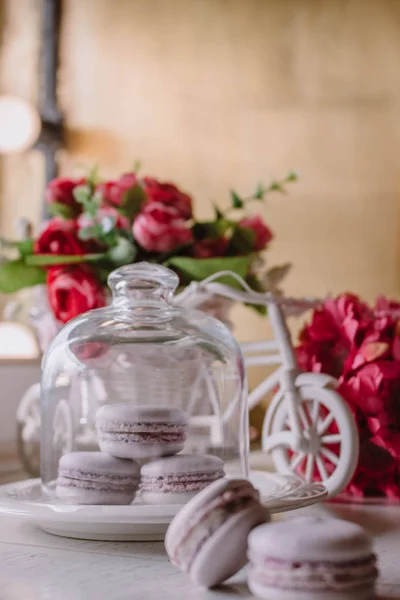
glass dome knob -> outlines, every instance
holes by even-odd
[[[108,284],[115,298],[125,298],[137,301],[148,299],[167,299],[172,295],[178,286],[179,282],[179,278],[177,274],[170,270],[160,265],[144,262],[119,267],[108,276]]]

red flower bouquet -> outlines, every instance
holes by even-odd
[[[322,308],[315,311],[311,323],[305,326],[300,335],[300,344],[296,351],[300,367],[306,370],[331,374],[339,379],[339,392],[348,403],[357,421],[360,437],[360,457],[356,472],[346,491],[350,495],[360,497],[382,497],[399,500],[400,496],[400,303],[387,301],[384,297],[378,298],[375,307],[370,307],[354,295],[344,294],[334,299],[326,300]]]
[[[106,302],[106,285],[108,274],[118,266],[144,260],[164,264],[178,273],[183,287],[194,280],[200,280],[220,270],[232,270],[245,278],[254,289],[262,290],[276,283],[274,273],[286,273],[286,267],[265,271],[260,255],[273,239],[273,234],[260,216],[246,213],[249,203],[262,201],[269,192],[285,192],[285,185],[298,179],[296,173],[291,172],[281,181],[273,181],[267,188],[259,184],[254,193],[246,198],[231,190],[231,207],[224,211],[216,206],[213,220],[205,221],[196,220],[191,197],[174,185],[132,172],[113,180],[100,181],[95,174],[81,179],[57,178],[48,185],[45,196],[48,211],[53,217],[43,224],[37,237],[16,242],[2,240],[1,248],[5,250],[0,263],[0,292],[11,293],[25,287],[47,283],[48,303],[58,323],[65,323],[85,311],[103,306]]]

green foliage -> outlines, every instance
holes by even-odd
[[[231,195],[232,208],[238,209],[243,208],[245,201],[233,190],[232,189],[230,193]]]
[[[147,198],[146,194],[144,190],[141,185],[137,184],[125,192],[122,198],[121,208],[119,208],[119,212],[130,219],[133,220],[136,215],[140,212],[143,205]]]
[[[251,259],[252,258],[248,256],[199,259],[181,256],[175,256],[166,261],[165,266],[172,267],[178,271],[186,284],[193,280],[200,281],[219,271],[228,270],[232,271],[245,278],[248,272]],[[238,284],[231,276],[222,277],[218,281],[237,288]]]
[[[55,217],[58,216],[64,219],[69,219],[74,217],[74,210],[70,206],[60,203],[55,202],[47,205],[47,209],[51,216]]]
[[[24,288],[46,283],[46,271],[36,266],[27,265],[21,258],[17,260],[9,261],[0,265],[0,292],[7,294],[10,293],[14,293]]]
[[[25,265],[44,266],[53,266],[73,264],[80,264],[88,262],[97,261],[103,259],[105,255],[105,253],[99,254],[71,255],[63,255],[39,254],[27,256],[25,259]]]
[[[116,244],[110,248],[107,254],[112,263],[116,266],[120,266],[132,263],[136,256],[137,252],[137,248],[132,242],[127,239],[123,237],[119,237]]]
[[[193,232],[195,239],[199,240],[206,239],[217,239],[224,235],[231,226],[231,222],[222,218],[214,221],[198,222],[193,226]]]
[[[251,253],[254,247],[255,237],[255,232],[248,228],[244,228],[238,225],[236,225],[233,231],[233,233],[228,245],[227,254],[231,256],[239,254],[247,254]]]

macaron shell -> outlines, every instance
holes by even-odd
[[[185,505],[173,519],[166,533],[165,544],[168,554],[173,553],[176,538],[180,538],[181,530],[186,528],[186,525],[193,515],[200,511],[216,498],[221,496],[227,491],[237,486],[239,482],[243,482],[243,485],[249,485],[248,481],[235,479],[222,478],[215,481],[196,494],[195,498],[190,501],[190,503]]]
[[[170,492],[165,493],[155,492],[141,492],[140,496],[142,500],[145,504],[167,505],[174,504],[174,505],[178,504],[182,505],[185,504],[195,496],[196,496],[198,492],[182,492],[178,493]]]
[[[56,491],[56,496],[69,504],[90,505],[127,505],[131,504],[135,497],[135,493],[130,493],[111,491],[99,490],[91,490],[71,487],[57,486]]]
[[[150,462],[143,466],[141,470],[141,475],[145,477],[156,477],[168,475],[188,474],[197,473],[213,473],[219,471],[223,471],[224,467],[224,462],[218,457],[210,455],[184,454],[173,456],[156,461]]]
[[[248,585],[251,592],[258,598],[265,600],[371,600],[376,599],[375,590],[372,586],[356,588],[346,591],[333,591],[329,590],[323,591],[319,590],[315,592],[307,590],[285,589],[269,586],[264,586],[260,584],[252,582],[251,577],[248,578]]]
[[[253,530],[249,537],[249,557],[252,563],[260,563],[266,558],[288,561],[312,562],[325,561],[336,561],[340,562],[354,560],[369,556],[372,552],[372,542],[370,536],[357,524],[333,518],[320,518],[304,517],[302,518],[290,518],[286,520],[273,523],[267,527],[259,527]]]
[[[182,450],[184,446],[184,443],[150,443],[130,442],[128,435],[125,441],[113,441],[109,440],[105,441],[101,439],[101,435],[99,435],[98,440],[99,446],[101,451],[109,454],[115,457],[135,460],[136,459],[155,458],[163,456],[167,456],[176,454]]]
[[[178,408],[162,407],[155,405],[138,405],[126,403],[117,403],[105,405],[99,408],[96,414],[96,422],[98,426],[106,427],[108,422],[114,423],[117,422],[135,423],[139,422],[148,423],[164,423],[179,424],[185,426],[188,421],[184,412]]]
[[[247,538],[250,531],[256,526],[269,520],[268,510],[256,502],[250,506],[235,514],[224,523],[200,549],[191,566],[189,574],[192,580],[201,586],[212,587],[221,583],[239,571],[247,563]]]
[[[68,471],[86,471],[96,473],[103,475],[108,475],[135,476],[139,478],[140,474],[140,465],[130,460],[121,460],[106,452],[98,452],[82,451],[80,452],[73,452],[65,454],[60,458],[59,465],[59,470]]]

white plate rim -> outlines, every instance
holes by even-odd
[[[179,505],[167,505],[157,506],[138,504],[126,506],[98,506],[55,504],[48,502],[39,502],[21,498],[24,490],[37,488],[40,484],[40,479],[28,479],[17,482],[7,484],[0,486],[0,514],[6,514],[18,516],[36,522],[40,521],[82,523],[119,523],[128,522],[133,525],[156,524],[169,523],[182,506]],[[251,471],[249,479],[255,483],[262,478],[266,478],[282,486],[282,491],[273,493],[269,499],[262,498],[263,504],[268,507],[271,513],[277,513],[304,507],[326,499],[327,491],[321,484],[308,484],[296,476],[262,471]]]

